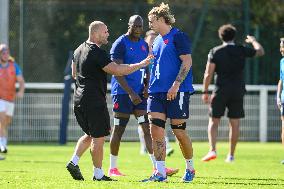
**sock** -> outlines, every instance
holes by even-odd
[[[113,156],[115,155],[110,154],[110,169],[117,168],[117,160],[118,156]]]
[[[5,148],[7,147],[7,137],[3,137],[2,139],[2,143]]]
[[[95,168],[94,166],[94,177],[97,179],[101,179],[104,175],[104,173],[102,169],[100,168]]]
[[[194,170],[193,161],[193,159],[185,159],[186,163],[186,169],[188,169],[192,171]]]
[[[165,161],[156,161],[156,168],[159,173],[162,174],[163,177],[166,178],[165,163]]]
[[[80,157],[78,156],[74,153],[73,156],[72,156],[70,161],[71,161],[75,164],[73,165],[78,165],[78,164]]]
[[[3,144],[3,137],[0,137],[0,146],[4,145]]]
[[[141,149],[144,149],[142,150],[146,149],[145,141],[144,136],[143,130],[139,125],[138,129],[138,133],[141,146]]]
[[[165,137],[166,149],[171,149],[170,142],[169,144],[169,139],[166,135]]]
[[[149,154],[149,156],[152,162],[154,169],[156,169],[156,160],[154,155],[153,154]]]

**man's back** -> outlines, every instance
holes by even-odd
[[[244,77],[243,72],[245,64],[245,58],[254,56],[256,51],[253,49],[238,45],[236,45],[232,43],[233,44],[225,44],[218,46],[214,48],[210,51],[208,56],[209,56],[210,61],[216,65],[215,71],[216,73],[215,84],[219,87],[228,87],[232,86],[237,87],[244,87],[245,83],[244,82]]]

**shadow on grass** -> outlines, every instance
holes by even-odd
[[[212,184],[227,185],[240,185],[246,186],[250,185],[263,186],[267,186],[271,185],[278,186],[284,186],[284,181],[284,179],[266,178],[244,178],[226,177],[196,177],[193,181],[192,185],[193,184],[197,184],[206,185]],[[177,181],[171,181],[172,176],[171,178],[168,178],[168,182],[165,183],[180,184],[190,184]],[[129,182],[142,183],[148,183],[146,182],[136,181],[131,181]],[[279,182],[283,182],[283,183],[277,183]],[[154,183],[152,182],[148,182],[149,183]]]

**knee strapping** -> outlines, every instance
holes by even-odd
[[[184,122],[184,123],[176,125],[171,124],[171,128],[174,129],[180,129],[185,130],[186,128],[186,122]]]
[[[147,113],[146,115],[144,115],[137,117],[138,124],[147,123],[149,123],[148,117]]]
[[[161,119],[155,118],[151,118],[150,121],[150,123],[156,126],[163,128],[165,128],[165,123],[167,122]]]
[[[129,120],[129,118],[115,117],[114,118],[114,125],[117,126],[115,125],[119,126],[126,127],[127,124]]]

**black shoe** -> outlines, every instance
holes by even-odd
[[[104,175],[101,179],[96,179],[94,176],[93,179],[95,181],[118,181],[116,180]]]
[[[74,164],[71,160],[67,165],[66,167],[69,172],[75,181],[76,180],[84,180],[83,176],[82,175],[78,165],[74,165]]]
[[[0,153],[7,153],[8,151],[6,147],[2,146],[0,148]]]

